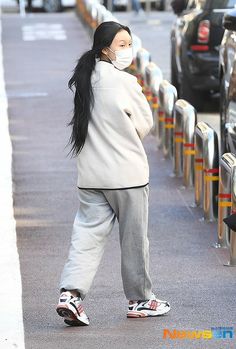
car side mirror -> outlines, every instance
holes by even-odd
[[[172,8],[174,13],[177,15],[181,14],[186,8],[187,6],[187,1],[185,0],[172,0],[171,5]]]
[[[236,31],[236,9],[232,10],[226,13],[225,14],[223,18],[223,27],[228,30],[232,31]]]

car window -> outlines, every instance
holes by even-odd
[[[217,9],[223,9],[232,8],[236,7],[236,0],[213,0],[212,3],[211,7]]]

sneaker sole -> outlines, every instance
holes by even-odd
[[[144,313],[132,311],[133,312],[128,312],[127,314],[127,318],[143,318],[149,316],[145,313]]]
[[[154,317],[163,316],[167,314],[170,310],[170,308],[166,311],[158,314],[152,315],[145,312],[137,311],[131,311],[127,313],[127,318],[137,318]]]
[[[64,321],[67,325],[76,327],[77,326],[87,326],[89,325],[85,323],[78,320],[72,320],[64,319]]]
[[[66,306],[58,306],[56,310],[59,316],[63,317],[65,323],[71,326],[85,326],[89,325],[89,323],[85,323],[81,318],[81,320],[77,318],[73,311],[71,310]]]

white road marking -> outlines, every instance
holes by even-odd
[[[14,93],[8,93],[7,95],[8,99],[11,98],[24,98],[41,97],[47,97],[48,95],[48,93],[46,92],[16,92]]]
[[[63,24],[56,23],[52,24],[44,23],[35,23],[37,24],[27,25],[23,25],[22,28],[22,37],[24,41],[46,40],[66,40],[67,38],[66,33],[62,25]]]
[[[9,132],[9,127],[7,110],[8,106],[5,88],[3,62],[3,53],[1,39],[2,35],[1,16],[1,7],[0,10],[0,272],[1,278],[0,297],[1,301],[0,340],[0,349],[11,349],[15,348],[20,349],[25,349],[24,338],[24,334],[22,308],[22,288],[20,270],[19,257],[16,242],[16,223],[14,218],[13,205],[12,176],[11,168],[12,164],[12,147]]]

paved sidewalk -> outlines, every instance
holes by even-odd
[[[9,131],[8,106],[5,85],[3,61],[2,38],[1,7],[0,9],[0,238],[1,242],[0,247],[0,269],[1,281],[0,300],[11,299],[10,302],[3,301],[1,305],[0,340],[0,348],[6,349],[16,347],[19,349],[24,349],[24,335],[22,309],[22,294],[20,268],[19,261],[19,257],[16,244],[16,223],[14,218],[13,205],[12,170],[12,146]]]
[[[10,130],[13,144],[14,165],[13,169],[14,189],[14,204],[23,287],[23,303],[26,349],[62,349],[66,348],[99,349],[155,348],[202,349],[235,348],[235,339],[216,340],[179,340],[163,339],[163,330],[209,330],[213,327],[226,326],[234,326],[236,315],[234,304],[236,285],[236,268],[225,268],[222,264],[228,260],[228,250],[215,250],[211,246],[217,237],[216,224],[206,224],[200,220],[202,214],[201,210],[188,207],[193,202],[193,190],[183,190],[181,180],[170,176],[172,169],[170,161],[164,161],[161,152],[157,150],[155,140],[151,135],[146,139],[145,145],[150,165],[150,221],[149,228],[151,259],[151,273],[155,291],[159,298],[171,301],[172,309],[168,316],[152,319],[126,319],[127,302],[123,293],[120,272],[120,254],[117,224],[107,245],[99,271],[95,278],[92,288],[84,303],[86,311],[91,320],[91,326],[84,328],[67,328],[56,314],[55,308],[58,298],[58,280],[67,255],[73,221],[77,209],[76,174],[76,162],[67,158],[65,146],[69,136],[69,129],[65,126],[71,117],[72,103],[72,94],[68,91],[66,86],[77,59],[91,44],[86,32],[74,14],[69,12],[60,14],[39,14],[21,19],[16,15],[3,15],[3,47],[5,62],[6,86],[9,103]],[[22,40],[25,26],[37,36],[37,25],[44,23],[44,35],[53,35],[51,25],[60,25],[61,30],[66,34],[66,39]]]

